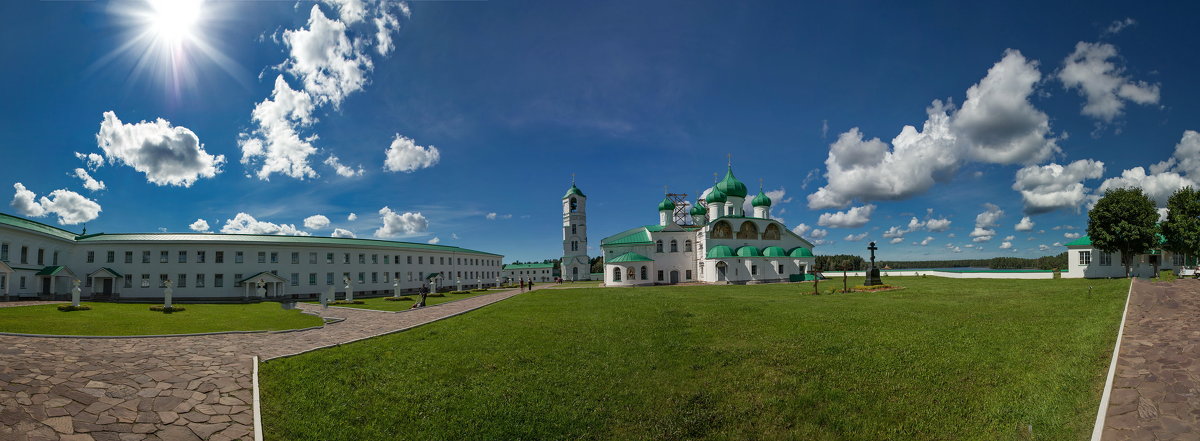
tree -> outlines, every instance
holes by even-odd
[[[1090,211],[1087,232],[1094,247],[1106,253],[1120,252],[1122,264],[1125,268],[1125,276],[1129,277],[1133,257],[1147,252],[1158,244],[1157,235],[1159,229],[1157,223],[1158,215],[1155,203],[1145,195],[1140,188],[1120,188],[1107,191]]]
[[[1165,239],[1165,247],[1172,252],[1193,256],[1200,254],[1200,192],[1190,187],[1185,187],[1175,192],[1168,200],[1168,215],[1166,221],[1161,224],[1162,232]]]

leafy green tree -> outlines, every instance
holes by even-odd
[[[1133,257],[1151,250],[1157,245],[1158,217],[1155,203],[1145,195],[1140,188],[1119,188],[1107,191],[1090,211],[1087,232],[1094,247],[1104,252],[1110,253],[1119,252],[1125,271],[1125,277],[1129,277]]]
[[[1161,224],[1162,233],[1166,241],[1166,248],[1173,252],[1194,256],[1200,253],[1200,192],[1188,186],[1178,190],[1168,199],[1168,215],[1166,221]]]

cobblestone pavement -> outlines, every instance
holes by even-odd
[[[387,312],[347,308],[323,309],[318,305],[299,304],[302,309],[325,316],[346,319],[315,330],[291,332],[143,338],[49,338],[0,336],[0,440],[216,440],[253,439],[252,388],[252,355],[266,360],[406,329],[459,314],[520,294],[519,289],[478,296],[413,311]]]
[[[1200,440],[1200,345],[1200,325],[1196,322],[1200,311],[1200,281],[1180,279],[1172,283],[1135,282],[1132,292],[1102,439],[1106,441],[1127,440]]]

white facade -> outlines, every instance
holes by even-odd
[[[138,234],[94,234],[84,236],[17,217],[0,214],[0,287],[0,296],[49,298],[68,295],[72,279],[80,279],[84,297],[131,299],[161,299],[164,279],[173,281],[175,299],[249,299],[258,297],[256,281],[264,281],[265,298],[311,298],[333,286],[342,297],[346,290],[342,279],[349,278],[355,295],[390,294],[397,287],[403,292],[417,292],[430,274],[441,274],[444,281],[461,277],[466,287],[494,285],[499,276],[503,256],[455,247],[379,240],[317,237],[186,233]]]
[[[562,199],[563,217],[563,256],[561,260],[561,277],[567,281],[590,280],[591,266],[587,251],[586,197],[574,183]]]
[[[501,278],[511,283],[518,283],[522,280],[540,282],[553,282],[557,275],[554,263],[547,263],[543,264],[511,264],[505,265],[501,271]]]
[[[1125,278],[1125,269],[1122,263],[1120,253],[1105,253],[1093,247],[1086,236],[1068,244],[1067,267],[1061,276],[1069,278]],[[1158,254],[1141,254],[1134,257],[1130,269],[1130,276],[1137,277],[1155,277],[1156,265],[1158,270],[1176,270],[1184,266],[1185,260],[1184,255],[1161,250]]]

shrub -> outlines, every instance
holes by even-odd
[[[184,307],[176,306],[167,307],[162,305],[157,305],[155,306],[150,306],[149,310],[157,312],[162,312],[167,314],[177,312],[181,312],[186,310]]]
[[[384,300],[389,301],[410,301],[414,300],[410,297],[406,296],[401,296],[403,297],[385,297]]]
[[[474,292],[485,292],[489,290],[487,288],[483,288],[481,289],[477,289],[471,290]]]
[[[329,304],[334,305],[356,304],[363,304],[366,302],[359,300],[348,301],[346,300],[338,300],[331,303]]]
[[[472,291],[466,290],[461,290],[459,291],[451,291],[450,294],[467,294],[471,292]]]
[[[426,297],[445,297],[445,294],[441,293],[429,293],[431,294],[427,294]]]
[[[66,312],[77,311],[85,311],[92,309],[88,306],[84,305],[75,306],[71,305],[60,305],[56,308],[60,311]]]

